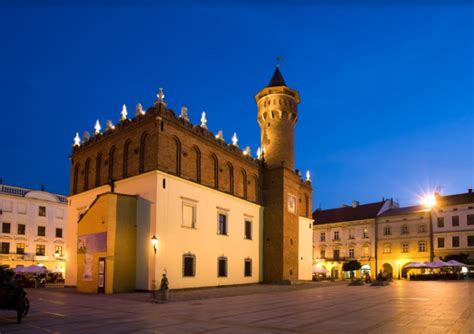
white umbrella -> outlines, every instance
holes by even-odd
[[[465,264],[453,259],[446,262],[446,263],[450,265],[452,267],[462,267],[466,266]]]
[[[312,267],[313,274],[314,273],[328,273],[329,271],[327,269],[319,267],[315,265],[315,266]]]

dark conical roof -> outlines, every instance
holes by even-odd
[[[267,87],[284,86],[286,86],[286,84],[281,73],[279,69],[279,66],[277,65],[274,73],[272,77],[270,82]]]

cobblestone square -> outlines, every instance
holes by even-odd
[[[28,289],[28,295],[31,305],[30,312],[20,325],[15,322],[15,312],[0,311],[0,333],[40,333],[44,332],[65,333],[122,333],[139,332],[162,333],[373,333],[474,333],[474,281],[424,282],[395,281],[388,287],[350,286],[343,282],[327,282],[290,286],[258,285],[170,292],[171,301],[166,304],[152,304],[148,293],[138,293],[111,295],[93,295],[79,294],[67,289]]]

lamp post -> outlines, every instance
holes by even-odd
[[[152,302],[155,303],[157,302],[156,293],[156,256],[157,250],[158,240],[154,234],[153,237],[151,239],[151,243],[154,251],[153,270],[153,275],[152,284],[151,289],[152,287]]]
[[[399,281],[401,278],[401,262],[399,261],[397,261],[397,265],[398,279]]]

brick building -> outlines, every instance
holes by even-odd
[[[119,227],[133,232],[135,236],[124,244],[130,251],[119,255],[133,257],[126,269],[132,273],[135,289],[152,290],[154,280],[166,272],[173,288],[180,288],[264,282],[288,282],[311,279],[312,251],[312,225],[311,212],[312,190],[309,175],[305,181],[294,168],[294,129],[297,119],[298,92],[288,87],[277,67],[269,85],[256,94],[258,122],[261,129],[261,144],[259,157],[253,158],[248,147],[244,150],[238,147],[236,136],[230,144],[224,141],[221,133],[215,134],[208,130],[204,112],[200,124],[191,124],[187,115],[187,108],[182,107],[179,116],[166,105],[161,88],[156,102],[145,111],[137,104],[134,117],[129,120],[125,106],[119,124],[109,122],[102,133],[98,121],[94,135],[85,133],[81,141],[77,133],[73,146],[68,213],[68,272],[66,283],[91,292],[105,287],[105,292],[129,291],[131,286],[125,287],[114,284],[120,278],[125,279],[116,266]],[[158,246],[155,253],[149,243],[154,235],[158,240]]]

